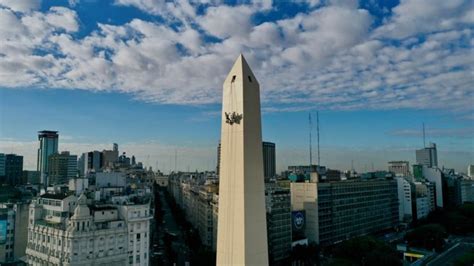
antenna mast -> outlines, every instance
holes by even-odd
[[[319,111],[317,111],[317,144],[318,160],[318,166],[320,166],[320,141],[319,124]]]
[[[310,170],[312,166],[312,126],[311,113],[309,113],[309,152],[310,166]]]
[[[174,165],[175,163],[174,168],[176,169],[174,169],[176,173],[177,169],[177,149],[175,149],[175,159],[174,157],[175,160]]]
[[[423,122],[422,126],[423,128],[423,147],[425,148],[426,147],[425,140],[425,125]]]

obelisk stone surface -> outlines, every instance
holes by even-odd
[[[243,56],[241,54],[237,59],[223,84],[223,98],[221,136],[221,164],[219,182],[219,197],[217,251],[217,265],[268,265],[266,218],[262,144],[261,119],[259,84]]]

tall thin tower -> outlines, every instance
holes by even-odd
[[[312,123],[311,114],[310,112],[308,117],[309,127],[309,154],[310,170],[312,167]]]
[[[423,147],[426,148],[425,137],[426,136],[425,133],[425,125],[423,122],[422,126],[423,134]]]
[[[223,266],[232,265],[268,265],[268,257],[266,219],[264,179],[262,147],[260,99],[259,84],[243,56],[241,54],[237,59],[223,84],[223,95],[221,137],[221,160],[220,164],[218,230],[217,237],[217,265]]]
[[[317,114],[317,144],[318,166],[320,166],[320,139],[319,122],[319,112],[315,113]]]

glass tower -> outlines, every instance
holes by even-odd
[[[46,186],[48,185],[47,179],[48,169],[48,158],[50,155],[58,152],[58,131],[52,131],[44,130],[38,132],[38,138],[40,146],[38,150],[37,165],[37,169],[40,173],[40,183]]]

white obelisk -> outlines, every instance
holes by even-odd
[[[266,218],[263,163],[261,127],[260,96],[258,82],[243,56],[241,54],[237,59],[223,84],[223,98],[221,136],[221,157],[219,187],[218,231],[217,242],[217,265],[268,265]]]

